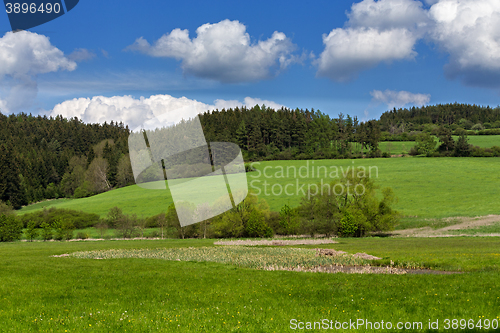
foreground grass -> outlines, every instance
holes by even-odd
[[[411,260],[423,262],[441,261],[441,268],[461,269],[470,273],[450,275],[362,275],[303,273],[280,271],[262,271],[208,262],[188,262],[151,259],[123,259],[103,260],[81,259],[69,257],[54,258],[50,255],[81,251],[115,249],[145,249],[212,246],[212,240],[121,241],[0,244],[0,331],[6,332],[48,331],[143,332],[159,331],[200,332],[281,332],[290,330],[290,320],[317,321],[323,319],[343,321],[365,319],[374,322],[422,322],[425,330],[429,319],[439,321],[442,332],[444,319],[499,319],[500,298],[499,259],[494,257],[500,247],[497,239],[488,238],[428,239],[375,239],[346,239],[337,244],[325,246],[354,253],[360,251],[394,260]]]

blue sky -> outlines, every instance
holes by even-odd
[[[194,102],[198,110],[267,101],[269,105],[318,109],[332,116],[342,112],[363,119],[378,118],[387,108],[453,102],[498,106],[500,78],[500,5],[497,0],[453,0],[427,1],[403,0],[325,1],[175,1],[104,1],[82,0],[73,10],[55,20],[21,33],[12,34],[6,13],[0,14],[0,107],[3,113],[26,112],[79,117],[89,122],[122,120],[133,126],[157,113],[150,96],[162,95],[155,99],[162,113]],[[130,104],[143,111],[142,115],[131,114]]]

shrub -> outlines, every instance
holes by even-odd
[[[80,239],[82,240],[90,238],[88,237],[90,236],[86,233],[82,232],[78,232],[76,236],[76,239]]]
[[[38,229],[36,229],[36,224],[34,221],[30,221],[28,224],[27,228],[25,231],[26,238],[31,242],[38,236]]]
[[[23,227],[27,227],[28,223],[31,221],[35,222],[36,226],[39,227],[44,222],[52,225],[56,220],[62,221],[66,221],[73,224],[74,228],[79,229],[83,229],[94,226],[99,223],[100,217],[96,214],[73,210],[67,209],[60,209],[52,207],[52,208],[32,213],[25,214],[20,218],[23,223]]]
[[[42,237],[44,241],[46,241],[52,239],[53,235],[52,227],[47,222],[43,222],[40,226],[42,230]]]
[[[336,180],[329,184],[329,190],[323,190],[321,194],[309,192],[302,200],[299,208],[299,212],[303,220],[303,229],[312,235],[319,233],[328,235],[332,234],[349,235],[360,237],[365,235],[369,232],[391,230],[397,221],[398,213],[391,208],[392,203],[396,200],[391,189],[387,188],[382,189],[383,198],[379,201],[374,182],[366,174],[366,170],[356,169],[351,173],[347,174],[343,179]]]
[[[351,213],[347,212],[346,212],[340,221],[340,228],[339,232],[342,237],[353,237],[358,229],[358,224],[354,219],[353,215]]]
[[[0,242],[9,242],[19,240],[22,234],[22,228],[23,228],[22,224],[15,216],[11,214],[12,215],[0,214]]]
[[[160,238],[161,235],[160,234],[157,230],[153,230],[153,231],[149,233],[146,237],[151,238]]]
[[[266,224],[264,215],[259,212],[259,211],[255,210],[250,213],[245,229],[246,233],[249,237],[272,237],[273,232],[271,228]]]
[[[484,128],[484,126],[480,123],[475,124],[471,129],[474,131],[477,131],[485,129]]]

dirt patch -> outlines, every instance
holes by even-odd
[[[264,245],[265,246],[276,246],[299,245],[310,245],[329,244],[333,244],[338,242],[330,239],[299,239],[297,240],[242,240],[224,241],[220,241],[214,242],[214,245],[233,245],[260,246]]]
[[[486,216],[472,218],[470,217],[456,217],[443,219],[445,222],[453,220],[458,220],[459,222],[455,224],[441,228],[435,229],[430,227],[414,228],[410,229],[398,230],[391,232],[391,236],[402,237],[446,237],[469,236],[499,236],[500,234],[458,234],[456,233],[450,234],[449,231],[457,231],[469,229],[475,229],[484,226],[488,226],[496,223],[500,223],[500,215],[490,215]]]

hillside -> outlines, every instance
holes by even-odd
[[[307,184],[314,184],[320,182],[322,177],[325,183],[330,179],[322,174],[318,178],[317,171],[318,166],[337,167],[339,172],[353,166],[369,168],[370,166],[378,168],[378,178],[375,177],[376,183],[382,187],[392,187],[399,200],[395,208],[405,216],[424,218],[440,218],[458,216],[475,216],[493,214],[500,214],[498,203],[498,189],[500,185],[500,176],[498,172],[499,158],[396,158],[388,159],[337,160],[301,161],[269,161],[254,165],[258,171],[248,173],[249,188],[261,192],[259,197],[265,199],[273,211],[279,211],[283,205],[298,206],[302,194],[297,195],[296,181],[304,185],[307,192]],[[49,207],[67,208],[105,215],[111,207],[118,206],[127,214],[135,214],[146,217],[154,215],[166,210],[171,201],[168,191],[147,190],[134,185],[117,189],[87,198],[77,199],[62,199],[43,202],[22,208],[18,213],[21,214]],[[295,193],[291,197],[283,193],[279,195],[272,195],[273,184],[275,193],[288,184],[292,184],[288,190]],[[293,169],[298,171],[301,166],[304,176],[306,166],[309,166],[309,178],[294,178]],[[282,167],[290,171],[287,177],[276,177],[275,174]],[[311,174],[314,165],[316,175]],[[266,188],[269,195],[264,194]]]

